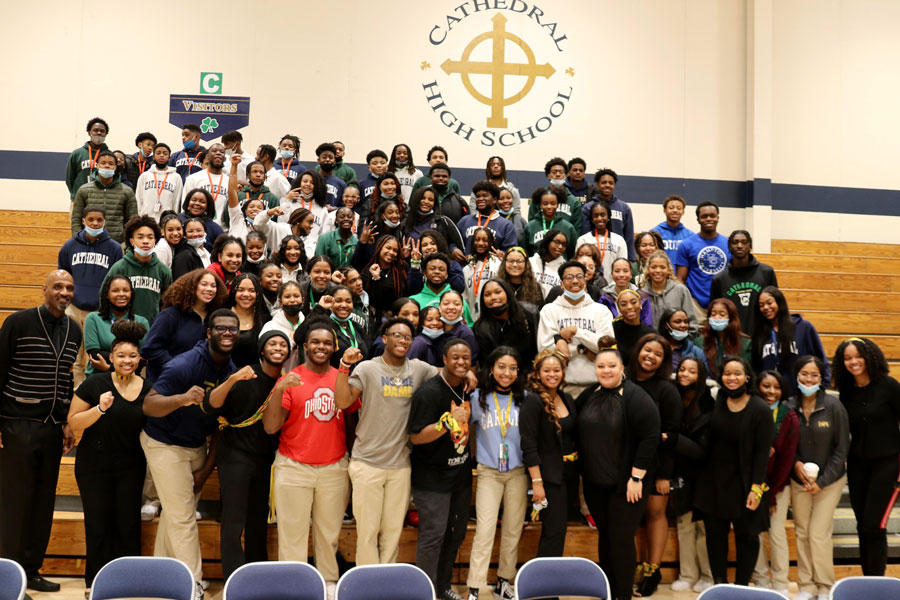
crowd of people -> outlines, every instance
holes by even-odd
[[[466,581],[470,600],[491,585],[498,598],[511,600],[520,539],[526,519],[542,523],[537,556],[562,556],[569,522],[584,520],[597,530],[599,560],[616,599],[650,596],[658,589],[671,513],[677,521],[680,574],[671,589],[699,591],[726,580],[728,534],[733,527],[737,550],[735,583],[788,591],[787,508],[792,506],[798,553],[798,600],[823,599],[833,583],[832,518],[846,481],[856,515],[864,574],[884,574],[887,556],[885,523],[898,477],[900,391],[877,344],[851,337],[828,359],[814,325],[790,311],[773,269],[755,259],[748,230],[719,234],[719,206],[708,200],[695,206],[699,233],[680,223],[688,204],[680,195],[665,197],[661,224],[636,227],[629,206],[616,195],[617,173],[602,167],[589,183],[585,160],[552,158],[544,166],[547,183],[522,197],[500,156],[488,159],[483,179],[464,197],[442,146],[431,147],[424,172],[416,167],[409,144],[368,152],[363,175],[344,163],[343,142],[320,143],[314,166],[299,163],[300,139],[290,134],[249,154],[236,130],[204,149],[197,125],[184,125],[179,151],[142,132],[134,154],[108,150],[106,121],[96,117],[87,124],[88,141],[68,161],[72,232],[44,286],[45,304],[8,316],[0,333],[0,553],[23,564],[32,590],[59,589],[39,573],[49,537],[59,462],[82,430],[74,467],[84,509],[87,589],[106,561],[140,553],[141,518],[160,518],[153,552],[185,561],[204,596],[197,507],[203,483],[217,467],[221,492],[221,560],[225,578],[246,562],[266,560],[267,525],[277,521],[278,559],[306,561],[310,528],[316,565],[332,593],[339,575],[338,538],[348,510],[356,524],[356,564],[396,562],[404,524],[417,524],[416,559],[444,600],[459,600],[450,576],[470,518],[477,522]],[[487,581],[498,516],[501,521],[497,582]],[[638,565],[633,536],[646,523],[649,555]],[[770,554],[759,542],[768,531]]]

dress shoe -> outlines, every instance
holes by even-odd
[[[27,588],[41,592],[58,592],[60,589],[60,584],[51,581],[38,574],[27,577]]]

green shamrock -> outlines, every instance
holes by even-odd
[[[204,133],[209,133],[214,131],[219,125],[216,119],[211,117],[205,117],[201,123],[201,131]]]

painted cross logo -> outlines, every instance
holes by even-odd
[[[446,60],[440,67],[448,74],[459,73],[465,88],[476,100],[491,107],[491,114],[486,123],[487,127],[507,128],[507,120],[504,116],[504,107],[520,101],[531,91],[538,76],[548,78],[554,74],[555,70],[549,62],[537,66],[533,51],[521,38],[504,30],[508,19],[498,12],[492,19],[493,29],[478,36],[465,47],[460,61]],[[474,49],[487,40],[491,40],[493,54],[490,62],[470,62],[470,57]],[[491,74],[491,97],[486,96],[478,91],[472,84],[470,74]],[[505,62],[507,40],[518,46],[527,57],[527,64],[511,63]],[[525,76],[527,80],[519,92],[509,97],[504,96],[505,80],[506,76]]]
[[[750,305],[750,301],[753,293],[752,291],[746,291],[742,292],[738,292],[737,295],[739,299],[742,306],[747,307]]]

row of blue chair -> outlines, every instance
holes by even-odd
[[[175,559],[152,557],[124,557],[110,562],[97,573],[91,592],[91,600],[112,600],[118,598],[169,598],[175,600],[193,600],[195,589],[193,575],[185,564]],[[326,584],[320,573],[306,562],[273,562],[248,563],[235,571],[225,584],[222,600],[325,600]],[[564,596],[609,599],[611,595],[608,580],[600,567],[585,558],[567,557],[563,558],[536,558],[524,564],[516,576],[515,589],[517,600],[525,600]],[[433,600],[435,596],[431,581],[421,569],[409,564],[357,566],[347,571],[338,582],[335,594],[336,600]],[[900,600],[900,579],[888,577],[848,577],[837,582],[830,594],[831,600]],[[784,600],[783,596],[770,590],[723,584],[714,586],[701,593],[697,600]],[[23,600],[25,593],[25,573],[21,566],[9,559],[0,559],[0,600]]]

